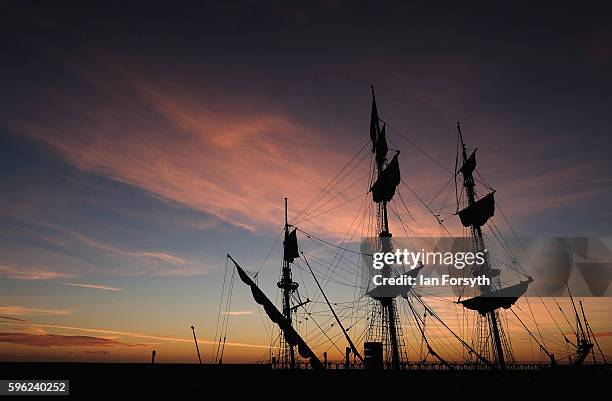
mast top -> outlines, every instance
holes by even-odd
[[[372,97],[374,102],[376,101],[375,96],[375,89],[373,84],[369,86],[371,86]]]
[[[285,232],[287,233],[289,225],[288,224],[288,198],[286,197],[284,198],[285,202]]]
[[[458,120],[456,127],[457,125],[457,128],[459,136],[461,142],[462,148],[464,155],[465,158],[466,154],[466,148],[465,144],[463,140],[460,124],[460,123]]]

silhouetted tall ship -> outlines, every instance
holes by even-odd
[[[500,229],[492,220],[499,206],[495,200],[496,192],[477,171],[476,150],[469,151],[457,122],[457,152],[454,171],[447,169],[401,133],[379,118],[373,87],[369,139],[319,194],[290,220],[285,198],[285,222],[280,236],[257,271],[248,270],[229,254],[221,299],[213,362],[221,364],[227,335],[235,273],[248,288],[259,307],[271,348],[259,359],[278,369],[320,369],[411,370],[418,369],[479,370],[528,369],[559,364],[582,365],[591,354],[593,362],[606,361],[603,352],[595,353],[596,340],[584,313],[579,313],[573,299],[575,342],[570,340],[557,322],[564,311],[556,299],[554,309],[543,305],[560,332],[554,335],[541,329],[525,294],[533,280],[526,267],[518,265],[513,255],[505,254],[505,261],[489,253],[493,248],[506,249]],[[485,263],[476,268],[468,268],[451,273],[468,277],[486,277],[489,284],[473,287],[442,287],[438,290],[418,285],[403,285],[384,290],[371,284],[370,268],[374,252],[392,252],[401,244],[394,244],[391,222],[403,238],[418,237],[456,239],[446,226],[453,221],[462,231],[465,248],[485,254]],[[432,200],[426,201],[401,178],[399,150],[389,147],[393,144],[389,130],[448,174],[448,181]],[[355,214],[341,241],[323,238],[308,227],[314,221],[332,216],[340,209],[355,208]],[[277,283],[279,307],[260,289],[260,273],[282,236],[283,241],[280,277]],[[380,273],[386,278],[432,276],[440,273],[440,267],[421,264],[415,267],[385,264]],[[405,189],[430,216],[438,229],[437,235],[430,235],[409,209],[402,193]],[[530,341],[532,357],[529,363],[517,360],[512,346],[510,324],[515,326],[513,332]],[[502,212],[503,219],[514,233],[506,216]],[[541,296],[530,301],[545,303]]]

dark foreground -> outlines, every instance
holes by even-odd
[[[223,365],[156,364],[38,363],[0,363],[0,379],[70,379],[70,396],[81,398],[90,398],[96,396],[172,396],[205,398],[218,398],[230,395],[246,395],[259,398],[284,396],[297,399],[306,397],[324,399],[328,397],[355,397],[374,396],[378,399],[398,396],[408,399],[447,399],[451,397],[479,397],[489,400],[515,400],[522,401],[527,399],[562,400],[602,397],[607,398],[612,377],[610,367],[601,366],[587,366],[580,368],[564,368],[515,371],[507,372],[483,371],[454,371],[430,370],[374,373],[357,370],[350,371],[334,370],[319,372],[308,370],[292,371],[272,370],[269,365]]]

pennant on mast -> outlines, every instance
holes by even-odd
[[[240,266],[227,254],[234,264],[241,280],[250,287],[253,297],[258,304],[262,305],[266,313],[273,322],[276,323],[283,332],[286,340],[292,347],[297,345],[299,354],[304,358],[308,358],[313,369],[323,369],[324,367],[318,358],[296,331],[291,324],[266,296]]]

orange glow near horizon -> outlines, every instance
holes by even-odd
[[[4,361],[87,361],[110,362],[149,362],[151,350],[156,350],[158,363],[197,363],[193,338],[188,336],[188,330],[181,336],[170,336],[82,327],[38,324],[14,321],[12,327],[15,331],[24,333],[20,339],[17,334],[9,339],[0,336],[0,351]],[[277,350],[268,344],[259,319],[244,322],[237,318],[230,322],[223,358],[224,363],[267,363]],[[551,318],[543,304],[536,298],[532,298],[529,305],[523,300],[518,305],[523,314],[522,319],[536,336],[542,335],[544,344],[560,363],[569,363],[565,357],[567,348],[558,327],[571,342],[576,342],[571,328],[560,314],[555,317],[556,322]],[[612,348],[612,328],[609,321],[609,302],[607,298],[585,298],[583,301],[591,327],[598,328],[595,334],[598,344],[606,355]],[[548,362],[548,358],[540,351],[537,344],[509,312],[505,316],[516,362]],[[433,323],[426,333],[433,348],[449,361],[460,362],[467,360],[468,351],[459,345],[449,331]],[[410,336],[417,329],[408,322],[403,322],[402,326],[409,362],[420,362],[426,354],[421,340]],[[429,304],[447,323],[456,334],[465,334],[458,324],[458,317],[448,303],[433,300]],[[335,347],[343,350],[347,345],[342,337],[335,345],[327,342],[314,350],[320,357],[326,350],[330,361],[342,362],[343,356]],[[213,363],[212,358],[217,346],[216,342],[198,338],[198,343],[205,363]],[[568,299],[558,299],[559,304],[568,312],[571,307]],[[446,347],[450,344],[455,344],[455,351],[449,353]],[[569,322],[574,321],[570,313],[566,312]],[[538,322],[539,330],[533,324],[534,318]],[[546,306],[551,310],[552,301]],[[430,357],[426,361],[437,362]],[[526,315],[529,306],[531,310]]]

